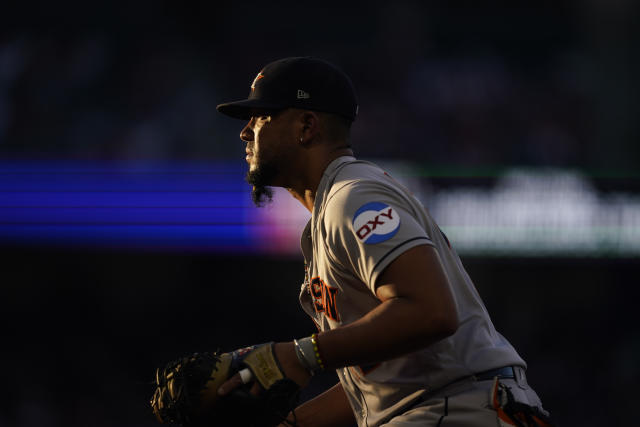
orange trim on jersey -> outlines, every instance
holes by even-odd
[[[322,284],[323,284],[322,280],[318,276],[311,279],[309,285],[309,289],[313,300],[313,304],[315,311],[319,314],[324,312],[323,297],[323,288]]]
[[[337,298],[338,288],[330,287],[323,283],[323,289],[324,291],[323,302],[325,309],[325,315],[335,321],[339,321],[339,315],[337,311]]]
[[[498,394],[499,380],[496,378],[493,385],[491,394],[492,398],[491,404],[496,411],[499,419],[505,424],[511,426],[523,425],[529,427],[552,427],[552,425],[536,416],[531,413],[529,419],[533,419],[536,425],[531,426],[526,416],[522,413],[514,413],[512,417],[506,413],[498,400]],[[513,421],[515,416],[516,422]]]
[[[515,425],[512,420],[504,411],[498,400],[498,387],[499,383],[497,378],[496,378],[493,385],[491,394],[493,398],[492,403],[493,408],[496,410],[499,419],[509,425]]]

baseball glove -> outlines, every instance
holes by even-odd
[[[261,427],[274,426],[283,422],[288,414],[297,404],[299,388],[296,383],[285,377],[281,370],[273,352],[273,343],[269,343],[245,348],[229,353],[196,353],[171,362],[156,371],[155,390],[150,403],[157,420],[161,423],[179,424],[185,427],[245,426],[252,427]],[[253,378],[263,387],[263,392],[257,396],[250,393],[251,383],[238,388],[224,396],[219,396],[217,390],[229,378],[244,368],[249,368]]]

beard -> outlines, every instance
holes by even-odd
[[[253,203],[258,207],[261,207],[268,203],[272,202],[273,194],[273,190],[267,186],[273,179],[276,175],[276,168],[274,165],[267,163],[257,165],[255,170],[247,172],[246,181],[253,186],[251,195]]]

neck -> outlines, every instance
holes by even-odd
[[[311,156],[303,178],[297,184],[287,189],[290,194],[311,212],[313,212],[317,189],[322,178],[324,172],[329,164],[338,157],[345,156],[353,156],[353,151],[347,146],[339,146],[326,153],[326,155],[315,158]]]

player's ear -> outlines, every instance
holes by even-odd
[[[302,110],[300,117],[301,132],[299,140],[300,144],[306,145],[316,138],[320,130],[320,119],[318,114],[314,111]]]

